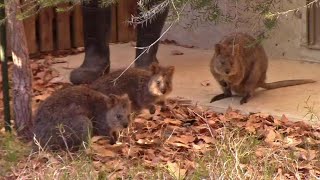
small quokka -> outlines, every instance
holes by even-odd
[[[110,94],[108,96],[84,86],[74,86],[59,90],[46,99],[39,107],[34,118],[34,133],[36,141],[44,148],[52,150],[66,149],[71,151],[78,150],[82,143],[87,141],[92,135],[107,136],[110,140],[110,144],[114,144],[118,138],[118,132],[129,125],[130,121],[131,105],[129,98],[126,94],[119,96]]]
[[[167,95],[172,91],[172,82],[174,71],[174,66],[170,66],[166,67],[158,65],[157,63],[153,63],[150,67],[150,69],[130,68],[122,74],[123,69],[112,72],[101,77],[92,83],[89,87],[93,89],[103,93],[107,95],[111,93],[119,95],[127,93],[132,103],[133,112],[134,111],[139,113],[142,109],[146,108],[150,110],[150,113],[154,113],[155,109],[154,104],[156,103],[163,104]]]
[[[212,102],[232,96],[232,92],[239,94],[242,98],[240,104],[246,103],[249,98],[253,96],[255,90],[260,87],[268,90],[278,88],[316,82],[316,81],[309,79],[286,80],[269,83],[266,83],[266,74],[268,66],[268,59],[264,49],[261,45],[257,43],[256,39],[249,35],[244,33],[234,33],[226,37],[217,44],[215,46],[215,53],[210,63],[210,69],[212,74],[223,90],[223,94],[220,94],[213,97],[210,102]]]

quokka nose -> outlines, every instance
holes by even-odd
[[[165,94],[166,93],[166,89],[161,89],[161,93]]]
[[[128,127],[128,123],[126,122],[127,123],[123,123],[123,127],[126,128]]]
[[[225,73],[228,74],[230,73],[230,70],[225,70]]]

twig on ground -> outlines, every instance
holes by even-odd
[[[188,107],[187,109],[192,112],[199,117],[205,122],[212,137],[214,138],[214,135],[212,127],[210,126],[206,118],[203,117],[194,111],[192,110]]]

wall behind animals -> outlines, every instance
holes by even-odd
[[[261,21],[259,23],[259,15],[255,12],[243,10],[245,6],[246,0],[238,0],[239,3],[235,5],[232,1],[225,0],[218,5],[224,13],[229,13],[233,17],[237,17],[232,22],[226,23],[222,22],[217,24],[206,22],[197,24],[193,19],[198,13],[189,9],[191,8],[186,8],[187,14],[164,36],[164,39],[173,40],[181,45],[193,46],[208,49],[213,49],[214,45],[223,37],[228,34],[236,31],[241,32],[246,32],[255,36],[261,33],[265,27]],[[276,59],[286,59],[299,60],[316,61],[320,62],[320,50],[311,49],[307,47],[307,11],[304,7],[298,10],[300,11],[293,11],[279,17],[278,25],[273,30],[268,33],[268,39],[264,40],[263,44],[269,57]],[[285,0],[279,1],[273,12],[280,12],[298,8],[306,5],[306,1],[296,0]],[[190,25],[195,25],[191,28],[185,28]]]

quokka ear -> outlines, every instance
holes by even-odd
[[[119,103],[119,97],[117,95],[111,94],[109,95],[111,106],[114,106]]]
[[[161,69],[158,63],[154,62],[150,65],[150,67],[149,68],[152,74],[155,75],[153,74],[158,74],[159,73]]]
[[[121,95],[120,99],[121,97],[121,102],[124,108],[130,107],[131,103],[131,101],[129,95],[126,93],[122,95]]]
[[[166,74],[172,76],[174,74],[175,68],[174,66],[169,66],[168,68],[167,66]]]
[[[220,44],[215,44],[215,54],[217,54],[217,55],[221,53],[222,45]]]
[[[122,99],[129,99],[129,97],[127,93],[126,93],[122,95],[121,98]]]
[[[233,55],[237,55],[238,54],[241,52],[241,49],[239,44],[235,44],[232,48],[233,48]]]

